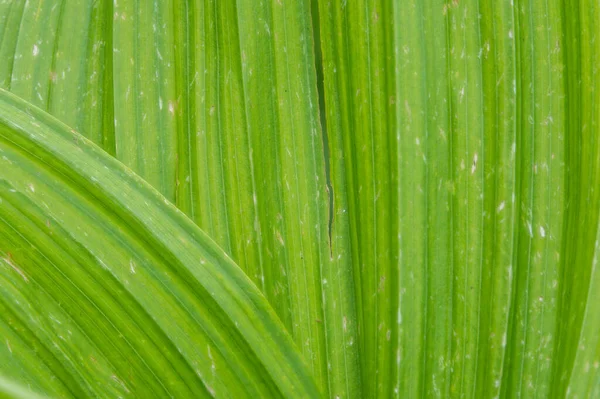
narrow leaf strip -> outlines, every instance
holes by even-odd
[[[319,2],[321,37],[333,189],[346,194],[352,237],[364,396],[490,396],[550,394],[560,313],[558,306],[561,265],[566,255],[564,229],[568,221],[566,190],[569,177],[577,179],[577,168],[565,168],[566,151],[580,151],[576,130],[566,133],[564,53],[563,38],[564,12],[558,1],[489,2],[485,1],[446,1],[406,2]],[[572,68],[570,79],[578,81],[578,71]]]
[[[600,15],[600,7],[594,1],[586,1],[579,4],[565,5],[565,22],[563,26],[565,37],[564,61],[568,80],[565,111],[568,117],[565,127],[570,139],[566,160],[571,173],[567,188],[569,220],[566,227],[565,252],[562,261],[559,307],[562,316],[557,326],[556,359],[553,369],[553,387],[552,396],[564,396],[576,398],[592,398],[600,395],[600,291],[600,192],[597,188],[600,184],[600,142],[598,131],[600,124],[600,82],[597,77],[598,64],[600,60],[600,44],[598,40],[597,25]]]
[[[396,336],[397,298],[396,267],[398,248],[396,190],[397,177],[394,120],[395,95],[394,60],[391,49],[394,21],[391,1],[360,1],[355,3],[337,2],[319,2],[319,10],[327,124],[333,192],[333,235],[339,234],[349,227],[352,234],[351,247],[337,247],[342,258],[352,262],[357,302],[357,319],[343,317],[344,332],[358,330],[360,339],[355,344],[353,339],[349,344],[360,346],[362,381],[349,388],[351,393],[362,387],[362,397],[389,396],[394,388],[391,383],[396,354],[393,340]]]

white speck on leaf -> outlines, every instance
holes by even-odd
[[[32,53],[34,57],[38,57],[37,56],[39,53],[39,49],[37,45],[35,43],[33,47]]]
[[[28,278],[27,277],[23,271],[15,265],[14,265],[10,256],[10,255],[7,257],[3,258],[6,263],[12,267],[14,271],[15,271],[22,277],[25,282],[29,282]]]
[[[477,166],[478,158],[478,154],[476,153],[475,152],[473,162],[471,170],[471,173],[474,174],[476,170]]]
[[[506,202],[502,201],[497,208],[497,211],[498,213],[502,211],[505,207],[505,203]]]
[[[130,391],[127,387],[116,375],[112,375],[111,378],[111,379],[117,383],[128,393],[130,393]]]
[[[276,238],[281,245],[284,246],[285,246],[285,243],[282,236],[281,235],[281,234],[278,230],[275,232]]]
[[[208,356],[211,361],[211,369],[214,376],[216,372],[216,367],[212,353],[209,345],[207,345],[207,350]]]

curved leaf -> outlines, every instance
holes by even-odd
[[[145,182],[69,128],[11,94],[0,90],[0,161],[3,170],[0,182],[0,242],[2,277],[0,301],[0,326],[6,338],[1,371],[38,391],[57,396],[155,396],[200,397],[213,395],[239,397],[317,397],[318,390],[284,328],[256,287],[216,244]]]

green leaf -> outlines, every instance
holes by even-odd
[[[2,278],[0,300],[0,327],[5,342],[1,349],[2,370],[6,375],[49,395],[83,397],[91,396],[182,397],[226,396],[241,397],[317,397],[318,390],[285,329],[256,287],[217,245],[163,197],[137,176],[71,129],[15,96],[0,89],[0,161],[3,173],[0,182],[0,242]]]
[[[321,131],[309,1],[272,3],[196,1],[155,2],[126,0],[115,2],[62,2],[60,7],[38,0],[25,3],[20,34],[3,40],[16,45],[10,90],[47,110],[106,149],[165,195],[212,237],[263,291],[312,367],[319,384],[333,396],[358,392],[359,377],[355,303],[348,227],[331,215],[323,140]]]
[[[6,2],[0,12],[0,17],[5,26],[0,42],[0,51],[3,61],[0,65],[0,85],[52,114],[70,126],[82,132],[110,153],[114,154],[112,55],[111,47],[112,9],[109,2],[83,1],[56,2],[15,0]]]
[[[297,1],[82,1],[0,0],[0,85],[39,106],[97,143],[149,182],[213,238],[263,292],[302,353],[322,393],[330,397],[597,397],[600,393],[598,234],[600,218],[598,118],[599,7],[593,1],[569,2],[555,0]],[[20,375],[37,376],[58,365],[29,336],[7,331],[13,341],[42,353],[43,365],[34,351],[25,358],[13,358],[7,348],[1,358],[11,359]],[[12,251],[3,265],[18,283],[20,267]],[[71,389],[59,380],[48,380],[39,392]],[[116,250],[122,245],[103,229],[96,246],[108,239]],[[64,235],[82,237],[75,224],[65,227]],[[25,248],[11,233],[0,239]],[[117,214],[132,212],[114,205]],[[6,296],[23,295],[18,287]],[[59,342],[51,333],[44,342]],[[139,248],[125,248],[132,257]],[[271,385],[278,376],[267,373]],[[112,305],[124,306],[119,296]]]
[[[569,194],[569,219],[565,228],[565,250],[564,264],[559,280],[563,286],[559,303],[561,315],[557,331],[559,340],[553,370],[554,385],[552,395],[579,398],[597,397],[600,393],[600,322],[598,318],[600,303],[600,276],[598,269],[600,222],[600,192],[596,189],[600,184],[600,141],[597,133],[600,126],[600,113],[597,106],[600,102],[600,82],[597,78],[597,66],[600,59],[600,45],[597,26],[600,15],[600,7],[595,2],[587,1],[564,9],[565,54],[566,80],[566,131],[571,133],[567,156],[570,173],[567,187]]]
[[[597,126],[595,69],[591,66],[598,55],[593,25],[597,6],[564,7],[560,2],[425,1],[318,2],[323,65],[327,131],[330,145],[333,189],[337,204],[347,204],[353,248],[364,397],[561,397],[577,388],[585,398],[599,379],[591,360],[577,350],[577,369],[588,369],[585,379],[571,369],[577,345],[589,341],[594,348],[600,327],[591,315],[600,305],[592,287],[598,280],[592,260],[600,203],[592,187],[597,186],[598,146],[593,126]]]

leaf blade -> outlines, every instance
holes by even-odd
[[[147,384],[134,385],[138,389],[160,389],[160,385],[150,384],[153,373],[143,374],[145,361],[149,368],[160,375],[165,356],[188,371],[187,382],[207,395],[216,389],[231,393],[268,392],[272,395],[299,395],[318,396],[318,391],[286,333],[263,297],[231,260],[207,237],[144,182],[65,126],[3,90],[0,94],[1,136],[5,166],[12,171],[2,178],[13,187],[4,186],[2,209],[5,253],[12,248],[11,261],[20,272],[13,276],[25,286],[32,280],[40,279],[44,287],[52,287],[51,282],[21,248],[19,236],[45,238],[48,246],[36,248],[44,255],[56,258],[56,252],[72,256],[83,270],[72,270],[55,261],[57,276],[71,276],[78,283],[67,291],[74,295],[81,286],[89,292],[121,292],[123,303],[112,299],[105,293],[103,298],[114,305],[95,301],[87,310],[105,322],[100,330],[112,337],[131,328],[147,340],[148,346],[135,341],[118,344],[116,349],[124,350],[131,344],[136,351],[147,351],[137,361]],[[125,359],[120,355],[120,373],[113,382],[133,392],[122,367],[136,367],[135,356]],[[205,376],[213,375],[212,363],[226,376],[220,385],[204,381],[190,368],[191,363]],[[166,388],[187,390],[179,378],[166,374]],[[56,225],[55,242],[38,230],[47,228],[44,216],[50,220],[50,230]],[[6,235],[6,220],[11,228],[20,230],[21,235]],[[161,296],[161,303],[151,296],[153,292],[171,292]],[[48,204],[50,209],[34,204],[34,199]],[[127,313],[135,321],[134,326],[125,322]],[[62,278],[62,289],[67,290],[69,279]],[[60,204],[59,198],[70,198],[73,202]],[[17,212],[7,210],[9,206],[18,207],[22,216]],[[170,341],[165,350],[155,346]],[[269,373],[275,373],[272,380],[263,380]],[[74,313],[71,307],[70,317],[87,317]],[[123,309],[125,302],[137,310]],[[136,325],[145,326],[143,334]],[[202,350],[211,342],[207,353]],[[305,377],[295,376],[297,370]]]

